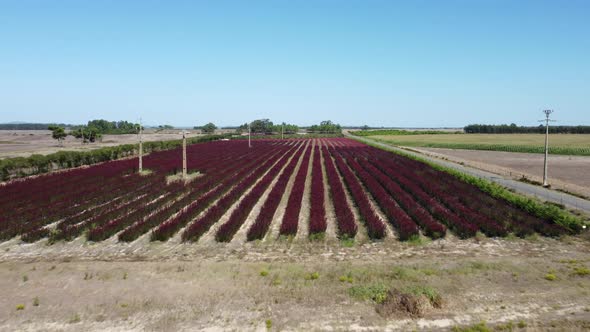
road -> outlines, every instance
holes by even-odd
[[[418,153],[406,150],[387,144],[376,141],[368,138],[355,136],[345,133],[346,136],[352,139],[376,145],[386,150],[397,151],[416,156],[442,166],[454,169],[470,175],[492,181],[521,194],[534,196],[544,201],[548,201],[561,204],[571,209],[575,209],[590,215],[590,201],[567,194],[542,187],[525,183],[511,179],[489,172],[472,168],[458,164],[434,158]]]

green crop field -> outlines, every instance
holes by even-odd
[[[540,153],[544,153],[544,140],[545,136],[542,134],[451,134],[427,134],[425,135],[382,135],[370,136],[374,139],[391,144],[403,146],[416,147],[427,147],[461,149],[485,150],[515,152]],[[550,153],[554,154],[571,155],[586,155],[590,156],[590,134],[553,134],[549,136],[550,148]]]

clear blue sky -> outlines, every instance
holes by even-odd
[[[141,115],[149,125],[166,124],[190,126],[211,121],[219,125],[235,125],[259,118],[306,125],[329,119],[344,125],[399,126],[461,126],[471,123],[514,123],[535,126],[543,108],[554,108],[560,124],[590,124],[590,1],[532,1],[510,0],[420,1],[321,0],[297,1],[150,1],[95,0],[53,1],[0,0],[0,122],[20,121],[82,123],[95,118],[136,121]]]

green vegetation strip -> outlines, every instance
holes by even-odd
[[[527,197],[511,192],[502,186],[484,179],[469,175],[451,168],[443,166],[423,158],[407,153],[393,149],[387,149],[372,142],[362,141],[362,143],[406,157],[429,165],[435,169],[441,171],[446,172],[454,176],[463,181],[471,184],[495,198],[504,200],[517,207],[533,215],[546,220],[551,220],[556,223],[569,229],[574,233],[579,233],[585,223],[582,219],[574,215],[568,211],[556,205],[544,203],[534,198]]]
[[[405,146],[416,147],[444,148],[453,149],[477,150],[492,151],[515,152],[524,153],[544,153],[544,146],[517,145],[495,144],[483,144],[463,143],[429,142],[407,141],[399,142],[377,139],[377,141],[389,144],[397,144]],[[549,154],[566,155],[590,156],[590,147],[579,147],[549,146]]]
[[[364,137],[371,136],[385,135],[400,136],[416,135],[437,134],[461,134],[462,132],[457,131],[453,132],[449,131],[425,130],[408,130],[386,129],[381,130],[371,130],[351,131],[350,133],[356,136]]]

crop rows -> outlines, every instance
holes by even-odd
[[[191,181],[168,181],[168,176],[179,172],[180,149],[152,153],[144,157],[144,167],[152,172],[137,174],[137,159],[120,160],[13,181],[0,186],[0,242],[18,237],[25,242],[35,242],[45,238],[50,242],[72,240],[84,235],[88,241],[98,242],[114,237],[121,242],[133,241],[145,235],[152,241],[166,241],[174,237],[184,242],[197,242],[207,234],[207,238],[220,242],[236,240],[236,234],[244,234],[247,241],[269,239],[281,235],[293,236],[301,232],[313,238],[321,238],[329,230],[335,230],[337,238],[354,238],[360,230],[373,240],[387,239],[392,234],[401,241],[423,236],[435,239],[444,237],[450,232],[461,238],[473,237],[479,232],[491,237],[500,237],[512,234],[523,237],[534,233],[553,236],[576,231],[560,225],[550,218],[539,218],[499,198],[492,197],[474,186],[420,162],[373,148],[345,138],[316,139],[256,140],[251,149],[242,141],[222,141],[191,145],[187,149],[189,171],[202,173]],[[309,223],[301,223],[309,214]]]

